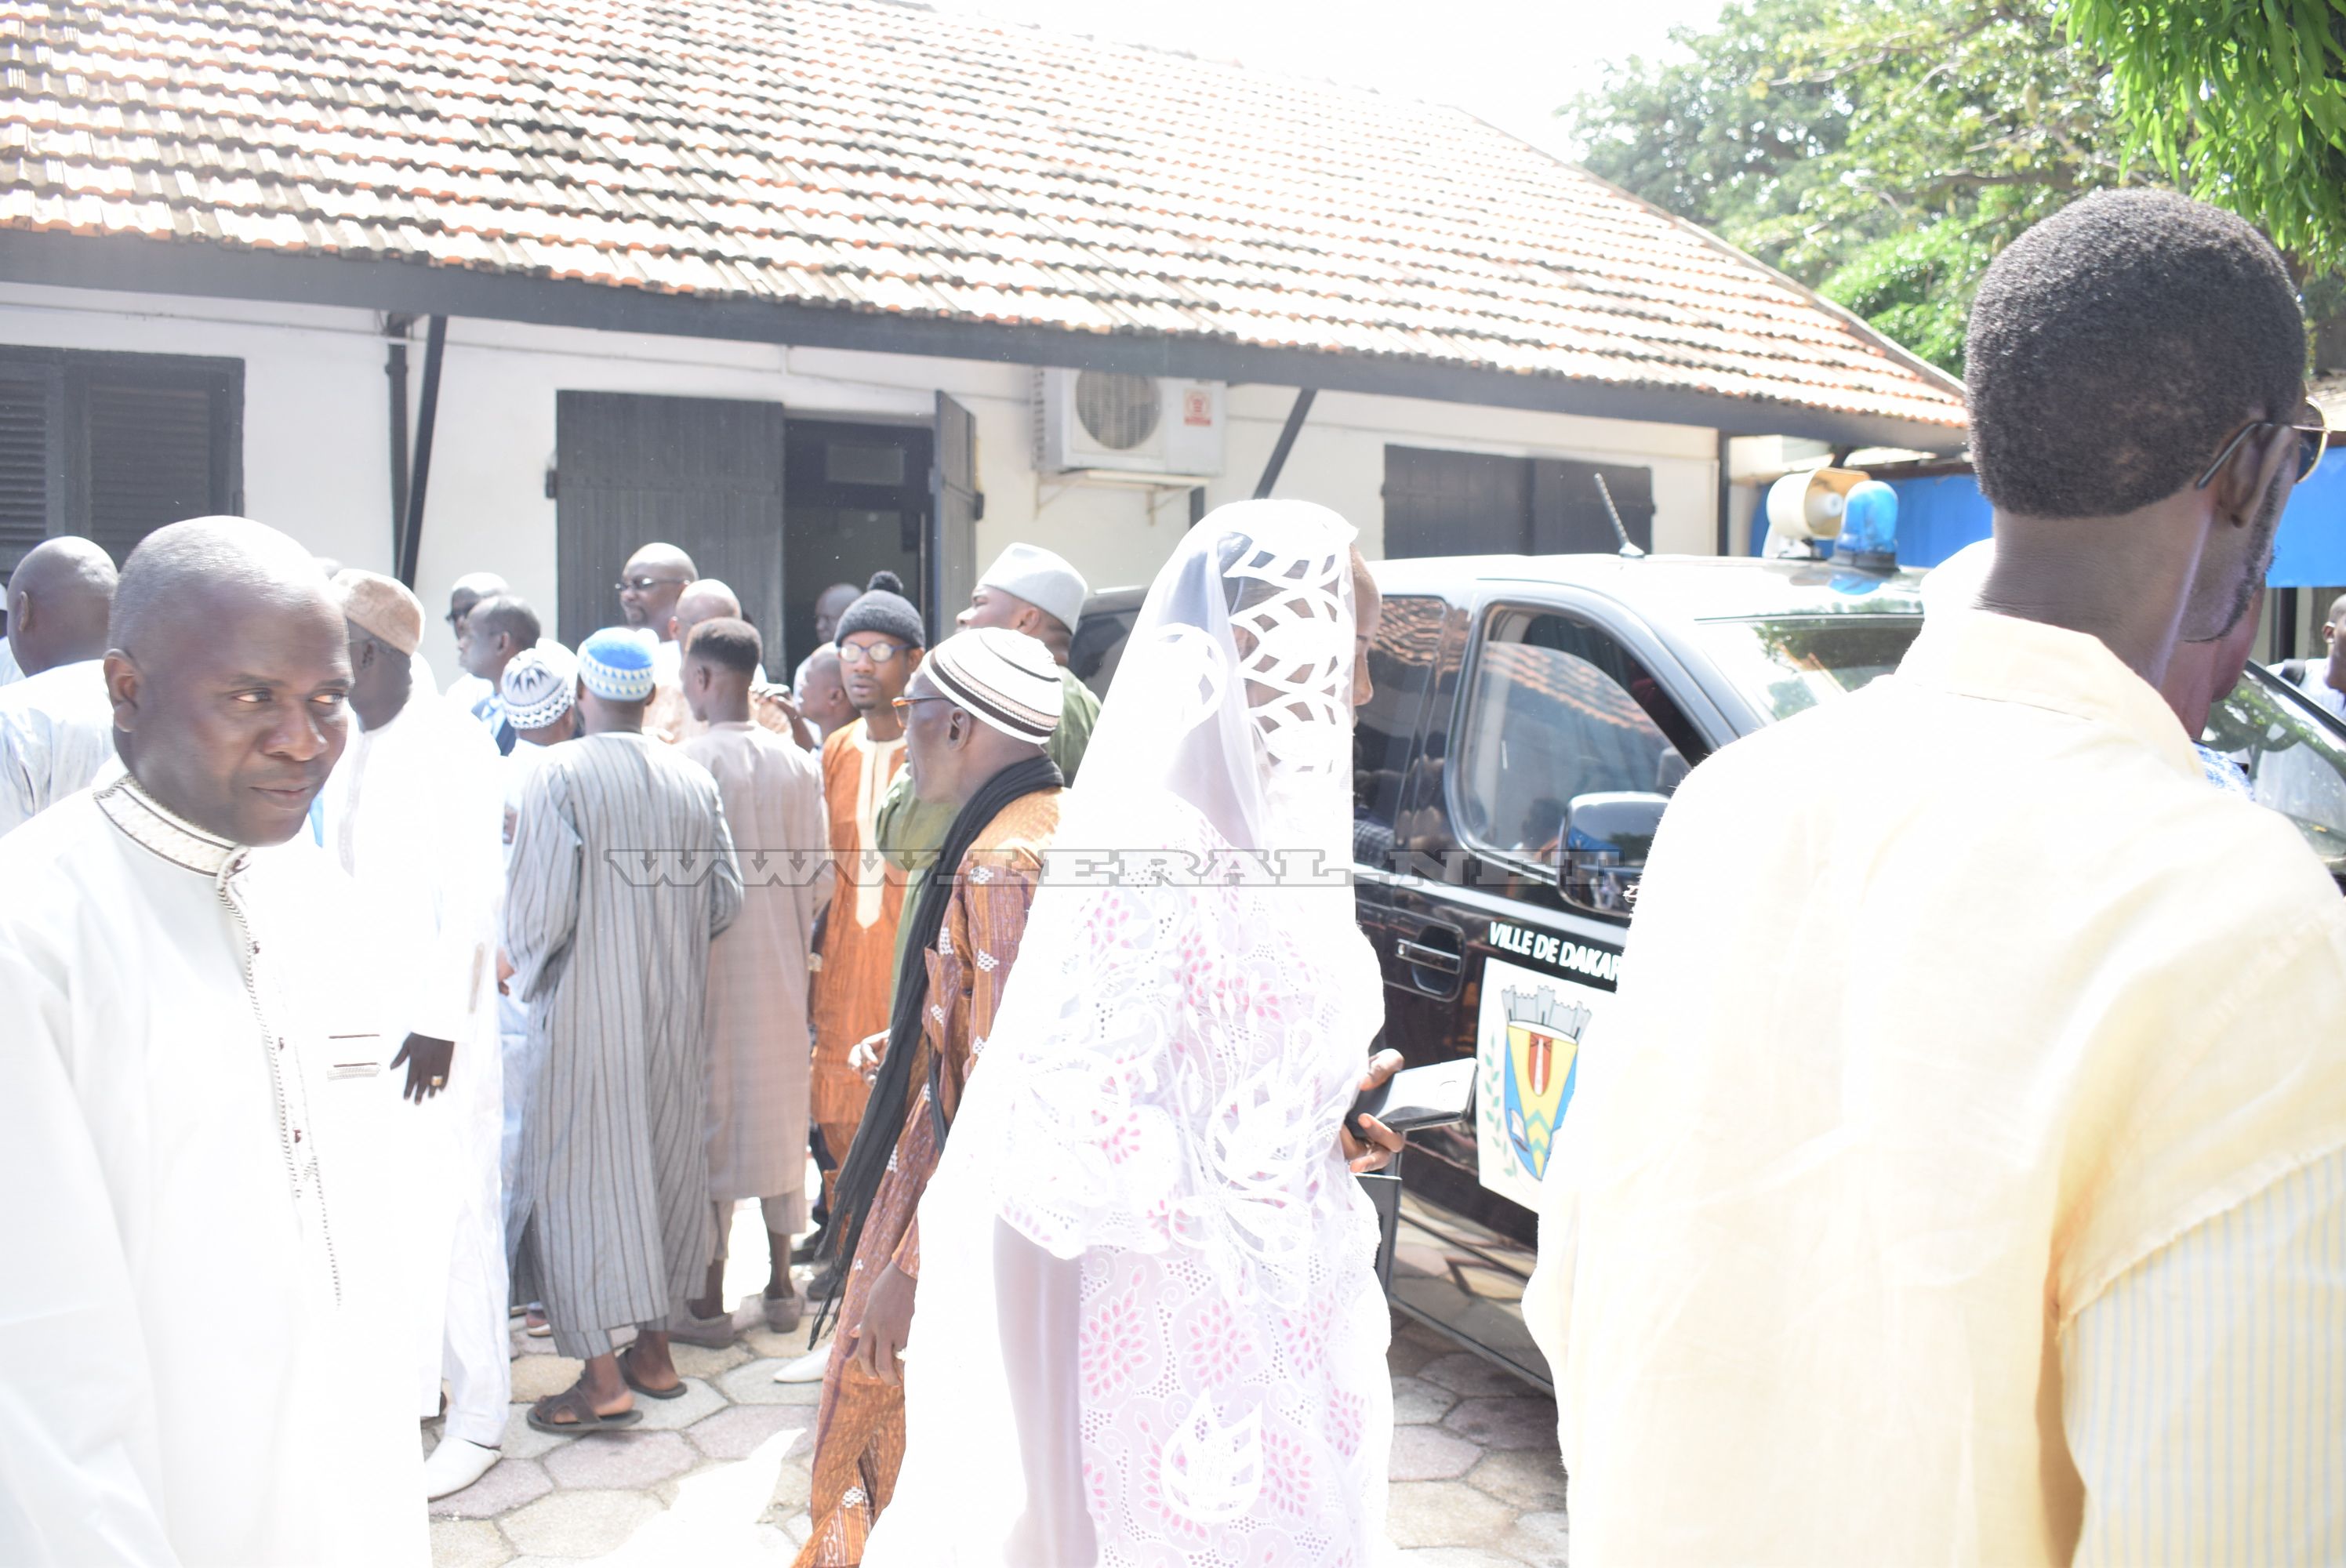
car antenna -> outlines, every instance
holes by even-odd
[[[1619,544],[1618,555],[1627,558],[1641,558],[1647,553],[1637,546],[1630,540],[1605,477],[1600,472],[1592,476],[1602,499]]]

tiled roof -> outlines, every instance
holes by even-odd
[[[195,245],[409,260],[672,293],[1103,333],[1170,336],[1750,399],[1954,428],[1963,421],[1956,387],[1747,257],[1460,111],[1139,48],[1052,35],[874,0],[0,0],[0,229],[143,236]]]

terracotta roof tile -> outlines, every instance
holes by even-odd
[[[1096,332],[1186,336],[1748,397],[1954,427],[1963,420],[1957,389],[1745,257],[1454,109],[873,0],[470,0],[463,8],[391,0],[8,0],[0,5],[0,226],[413,260],[693,295],[772,300]]]

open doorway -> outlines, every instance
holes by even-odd
[[[923,604],[933,436],[929,427],[857,423],[794,418],[788,423],[783,574],[787,660],[768,667],[790,670],[813,648],[813,603],[825,587],[843,581],[861,590],[876,570],[894,571],[915,604]],[[933,641],[941,629],[929,627]]]

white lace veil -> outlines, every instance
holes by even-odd
[[[1079,849],[1127,848],[1139,822],[1124,807],[1168,798],[1195,806],[1229,844],[1248,851],[1328,851],[1334,870],[1349,863],[1353,616],[1349,550],[1355,531],[1333,512],[1304,502],[1258,501],[1222,506],[1191,529],[1155,579],[1126,646],[1113,687],[1086,751],[1059,842]]]
[[[1025,1499],[1004,1366],[992,1245],[997,1216],[1062,1257],[1098,1246],[1188,1249],[1237,1291],[1298,1299],[1308,1289],[1309,1246],[1289,1192],[1260,1174],[1329,1156],[1343,1104],[1269,1106],[1278,1115],[1229,1117],[1198,1100],[1260,1101],[1295,1096],[1277,1069],[1249,1054],[1280,1050],[1266,1032],[1312,1043],[1310,1016],[1266,1031],[1256,1018],[1219,1087],[1177,1084],[1164,1059],[1173,1021],[1154,1012],[1179,991],[1177,937],[1201,930],[1197,912],[1244,909],[1278,922],[1303,960],[1283,982],[1304,993],[1329,987],[1341,944],[1360,945],[1349,883],[1354,616],[1348,552],[1355,531],[1333,512],[1306,503],[1260,501],[1219,507],[1189,531],[1149,588],[1062,816],[1053,869],[1031,909],[1017,962],[920,1214],[922,1268],[907,1372],[909,1450],[897,1491],[866,1551],[869,1564],[1000,1563],[1000,1541]],[[1138,1107],[1142,1130],[1128,1158],[1086,1135]],[[1143,931],[1137,942],[1102,941],[1105,927]]]

